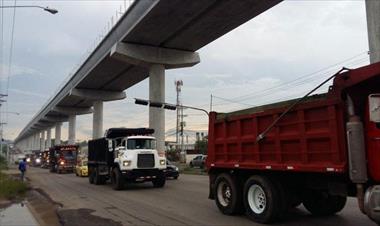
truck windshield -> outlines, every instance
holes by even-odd
[[[156,141],[152,139],[128,139],[127,142],[127,149],[131,150],[136,149],[155,149],[156,147]]]
[[[62,151],[63,157],[66,159],[74,159],[75,157],[75,155],[73,151]]]

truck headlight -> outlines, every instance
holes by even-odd
[[[166,164],[166,160],[160,160],[160,165],[165,165]]]
[[[179,168],[177,167],[174,168],[176,169],[174,170],[179,171]]]
[[[131,165],[131,161],[129,160],[125,161],[123,161],[123,166],[130,166]]]

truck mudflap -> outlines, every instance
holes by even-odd
[[[370,218],[378,224],[380,224],[380,185],[376,185],[367,189],[366,193],[365,194],[364,205],[365,211],[369,218]]]
[[[155,169],[132,169],[134,170],[122,171],[122,173],[123,177],[128,180],[145,181],[151,180],[155,179],[159,177],[163,177],[164,176],[164,172],[163,170]]]
[[[215,193],[214,195],[215,187],[215,182],[216,176],[213,172],[212,174],[210,170],[209,172],[209,194],[208,198],[212,200],[216,199],[215,198]]]

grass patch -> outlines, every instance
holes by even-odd
[[[0,155],[0,171],[3,170],[7,170],[8,168],[6,160],[4,157],[5,156]]]
[[[15,199],[24,196],[28,188],[27,184],[22,182],[19,180],[10,175],[5,174],[0,171],[0,199]]]
[[[189,167],[187,164],[180,164],[179,167],[179,172],[184,174],[201,175],[207,175],[207,173],[206,169],[194,168]]]

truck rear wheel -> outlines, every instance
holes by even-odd
[[[166,179],[165,175],[161,175],[159,176],[155,179],[152,180],[153,186],[156,188],[160,188],[164,187],[165,183],[166,183]]]
[[[263,223],[269,223],[274,221],[278,216],[283,206],[281,197],[275,186],[267,177],[261,176],[251,176],[246,182],[244,186],[244,195],[243,200],[246,211],[246,215],[251,219],[256,222]]]
[[[101,177],[99,174],[99,172],[98,168],[95,168],[94,171],[93,176],[94,174],[94,178],[93,181],[94,179],[94,184],[96,185],[100,185],[102,184]]]
[[[322,216],[332,215],[342,210],[344,207],[346,203],[347,197],[343,196],[331,195],[326,192],[322,191],[311,190],[306,193],[303,198],[303,204],[308,211],[314,215],[321,216]]]
[[[93,171],[92,167],[89,167],[88,170],[88,174],[89,182],[90,184],[94,184],[94,178]]]
[[[218,175],[215,181],[215,188],[214,192],[216,205],[223,214],[230,215],[241,213],[243,208],[241,193],[242,193],[235,179],[229,174],[225,173]]]
[[[111,180],[112,186],[114,190],[122,190],[124,187],[124,181],[123,176],[119,169],[118,168],[114,168],[111,173]]]

